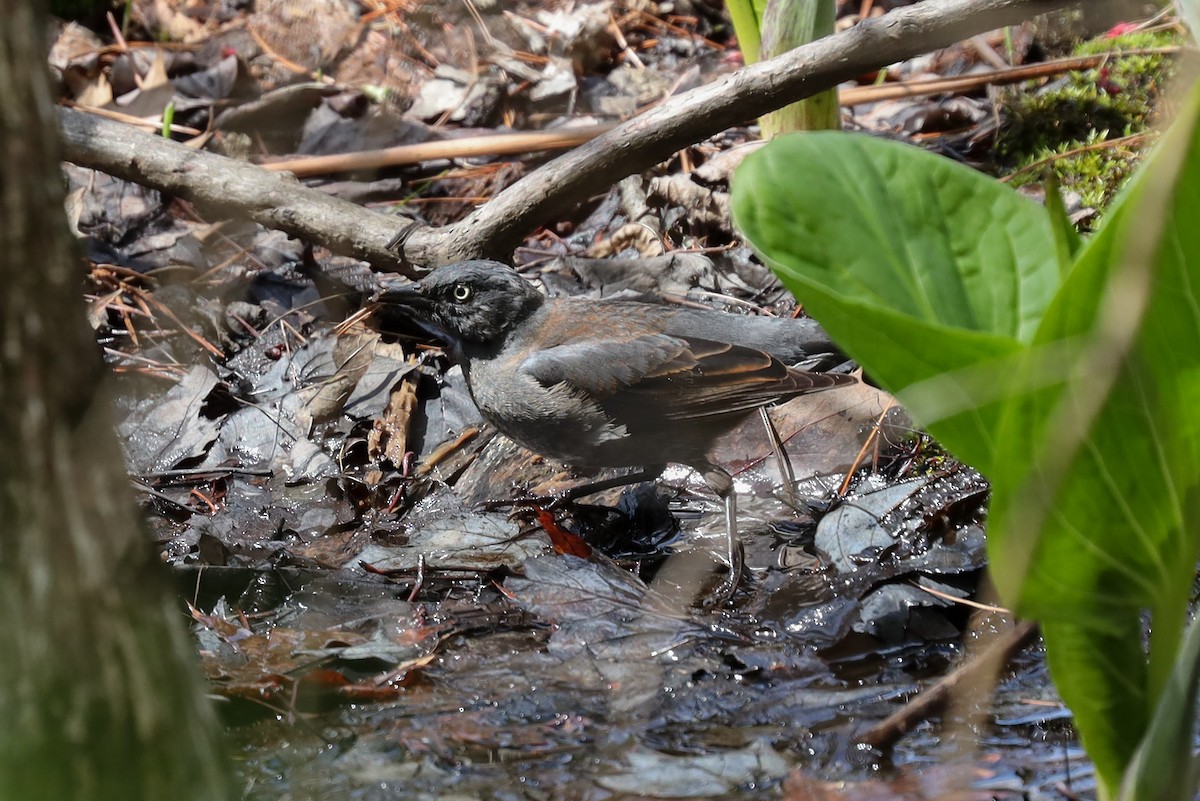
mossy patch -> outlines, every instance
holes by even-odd
[[[1180,36],[1172,30],[1105,36],[1080,44],[1072,55],[1081,56],[1136,51],[1127,55],[1115,55],[1098,68],[1069,73],[1036,91],[1014,93],[1005,106],[1005,119],[996,141],[996,159],[1005,173],[1020,173],[1012,180],[1014,186],[1044,180],[1044,168],[1030,168],[1044,162],[1055,174],[1062,188],[1080,194],[1083,203],[1102,210],[1132,171],[1151,136],[1143,136],[1110,146],[1104,143],[1148,132],[1159,97],[1173,71],[1174,61],[1172,55],[1145,51],[1180,45]]]

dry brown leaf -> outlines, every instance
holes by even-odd
[[[660,256],[664,251],[664,246],[658,235],[648,226],[637,223],[627,223],[613,232],[609,239],[597,243],[589,249],[588,256],[595,258],[606,258],[621,252],[630,247],[634,248],[644,257]]]
[[[379,340],[378,334],[357,322],[338,337],[333,353],[333,358],[336,369],[333,375],[318,385],[310,388],[314,391],[304,407],[314,423],[331,419],[340,413],[345,403],[368,368],[374,356]]]
[[[412,414],[417,405],[417,388],[415,371],[411,371],[406,374],[392,391],[386,408],[381,416],[375,420],[372,430],[368,436],[368,453],[374,459],[385,458],[398,467],[402,465],[408,449],[408,430]],[[409,357],[409,364],[416,364],[416,357]]]

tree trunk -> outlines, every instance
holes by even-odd
[[[0,638],[0,799],[220,799],[233,797],[214,711],[206,700],[180,602],[173,596],[133,502],[116,438],[99,353],[85,320],[81,295],[83,270],[65,221],[58,137],[45,60],[46,19],[37,0],[0,0],[0,247]]]

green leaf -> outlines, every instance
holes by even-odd
[[[1047,169],[1045,173],[1045,206],[1050,217],[1055,238],[1059,263],[1064,269],[1072,263],[1083,245],[1083,240],[1070,219],[1061,195],[1059,182],[1053,170]]]
[[[989,534],[992,576],[1004,600],[1024,615],[1042,620],[1055,681],[1076,714],[1078,728],[1101,776],[1106,797],[1114,796],[1133,746],[1142,738],[1146,720],[1108,709],[1110,694],[1119,690],[1148,709],[1158,702],[1176,657],[1200,546],[1200,319],[1200,147],[1200,89],[1196,87],[1180,115],[1081,254],[1044,318],[1025,361],[1028,369],[1045,373],[1044,348],[1075,351],[1062,365],[1063,382],[1011,398],[998,428]],[[1150,613],[1149,664],[1137,687],[1130,661],[1146,660],[1139,625],[1147,609]],[[1109,641],[1126,652],[1089,652],[1075,643],[1086,638]]]
[[[1062,262],[1072,243],[1044,210],[962,167],[903,146],[848,136],[813,134],[781,138],[748,158],[734,179],[734,215],[747,237],[829,332],[953,452],[982,469],[994,483],[989,538],[993,576],[1005,602],[1043,622],[1052,671],[1100,774],[1102,798],[1114,797],[1124,770],[1172,673],[1200,544],[1200,275],[1200,84],[1195,84],[1178,120],[1068,269]],[[1141,629],[1149,611],[1151,637],[1148,660]]]
[[[1082,253],[1041,323],[1027,358],[1027,369],[1045,373],[1043,347],[1057,354],[1073,349],[1078,355],[1061,366],[1064,382],[1010,401],[997,437],[1001,450],[990,474],[995,490],[990,529],[993,576],[1004,600],[1036,619],[1081,622],[1080,615],[1093,617],[1097,626],[1116,609],[1162,609],[1186,599],[1196,558],[1199,521],[1188,498],[1200,481],[1200,265],[1200,139],[1196,135],[1200,91],[1194,91],[1187,113],[1173,126]]]
[[[799,277],[825,285],[839,297],[886,308],[920,321],[1026,341],[1031,338],[1059,282],[1054,235],[1043,207],[969,168],[903,144],[852,134],[814,132],[779,137],[746,158],[736,173],[733,188],[733,217],[746,237],[780,272],[785,281]]]
[[[988,472],[997,415],[995,401],[1008,390],[997,378],[1013,371],[1024,340],[1031,338],[1058,284],[1061,270],[1050,218],[1042,207],[970,169],[912,147],[860,135],[816,132],[779,137],[746,159],[736,173],[732,188],[734,218],[744,235],[833,337],[887,389],[901,396],[923,382],[940,382],[939,392],[917,393],[936,402],[924,407],[910,404],[910,411],[955,454]],[[949,412],[937,404],[950,399]],[[976,406],[966,414],[953,410]]]
[[[726,5],[745,64],[751,64],[760,60],[761,28],[766,6],[767,0],[727,0]]]
[[[1146,735],[1140,744],[1124,775],[1120,797],[1122,801],[1173,801],[1180,798],[1195,798],[1198,783],[1197,766],[1191,747],[1196,726],[1197,692],[1200,687],[1200,621],[1192,621],[1170,680],[1159,699]]]
[[[1106,787],[1115,787],[1119,783],[1123,768],[1133,757],[1140,734],[1146,727],[1149,714],[1146,702],[1146,663],[1140,648],[1129,648],[1130,643],[1141,643],[1142,627],[1139,617],[1125,615],[1106,631],[1064,623],[1041,624],[1045,643],[1054,643],[1054,647],[1047,650],[1047,661],[1057,688],[1074,715],[1074,722],[1087,752]]]

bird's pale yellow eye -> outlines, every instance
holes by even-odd
[[[453,296],[456,301],[463,302],[469,299],[472,293],[471,287],[465,284],[456,284],[453,289]]]

